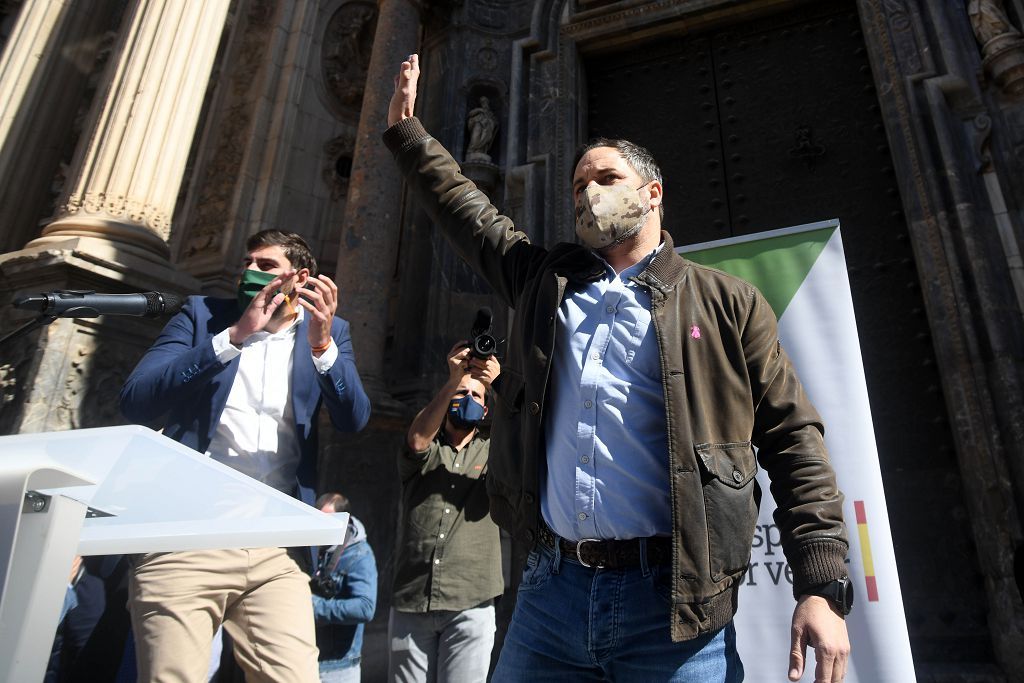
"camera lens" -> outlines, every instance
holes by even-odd
[[[473,353],[478,356],[485,357],[493,355],[496,347],[496,339],[492,336],[487,334],[483,334],[476,337],[473,341]]]

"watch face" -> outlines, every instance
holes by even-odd
[[[854,591],[852,582],[848,577],[838,580],[839,588],[839,594],[840,598],[839,603],[840,611],[845,615],[849,614],[852,608],[854,599]]]

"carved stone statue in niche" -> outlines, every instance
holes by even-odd
[[[967,10],[973,28],[978,41],[983,45],[995,38],[1010,33],[1020,35],[1018,31],[1012,26],[999,0],[970,0]]]
[[[1024,40],[1020,31],[1011,24],[1001,0],[969,0],[967,12],[976,37],[982,48],[983,62],[986,71],[1004,94],[1013,97],[1024,96]]]
[[[324,83],[327,91],[337,107],[351,112],[358,116],[364,90],[376,23],[377,9],[372,3],[351,2],[342,5],[329,21],[323,37],[322,60]]]
[[[477,161],[490,163],[492,160],[488,152],[493,142],[498,126],[498,118],[490,108],[488,97],[480,97],[478,106],[470,111],[467,118],[467,127],[470,133],[466,154],[466,161]]]

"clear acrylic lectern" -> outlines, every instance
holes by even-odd
[[[332,545],[343,542],[348,515],[328,515],[142,426],[115,427],[0,437],[0,682],[42,681],[74,556],[228,548]]]

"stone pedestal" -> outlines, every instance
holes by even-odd
[[[60,319],[39,330],[0,346],[0,434],[49,431],[123,424],[118,407],[118,394],[123,382],[167,320],[117,316],[104,316],[94,319]],[[196,283],[189,277],[176,274],[173,270],[152,268],[145,260],[127,255],[112,245],[81,244],[82,240],[73,238],[64,241],[0,256],[0,330],[5,334],[34,318],[37,314],[13,309],[12,302],[20,296],[62,289],[94,290],[106,293],[124,293],[138,291],[190,291]]]
[[[986,71],[1001,91],[1009,97],[1018,98],[1024,95],[1024,41],[1019,34],[1004,34],[986,43],[983,47],[984,60],[983,65]]]
[[[499,167],[491,162],[488,156],[486,160],[467,160],[461,166],[462,171],[465,176],[476,184],[479,189],[489,196],[493,196],[500,182],[501,174]]]

